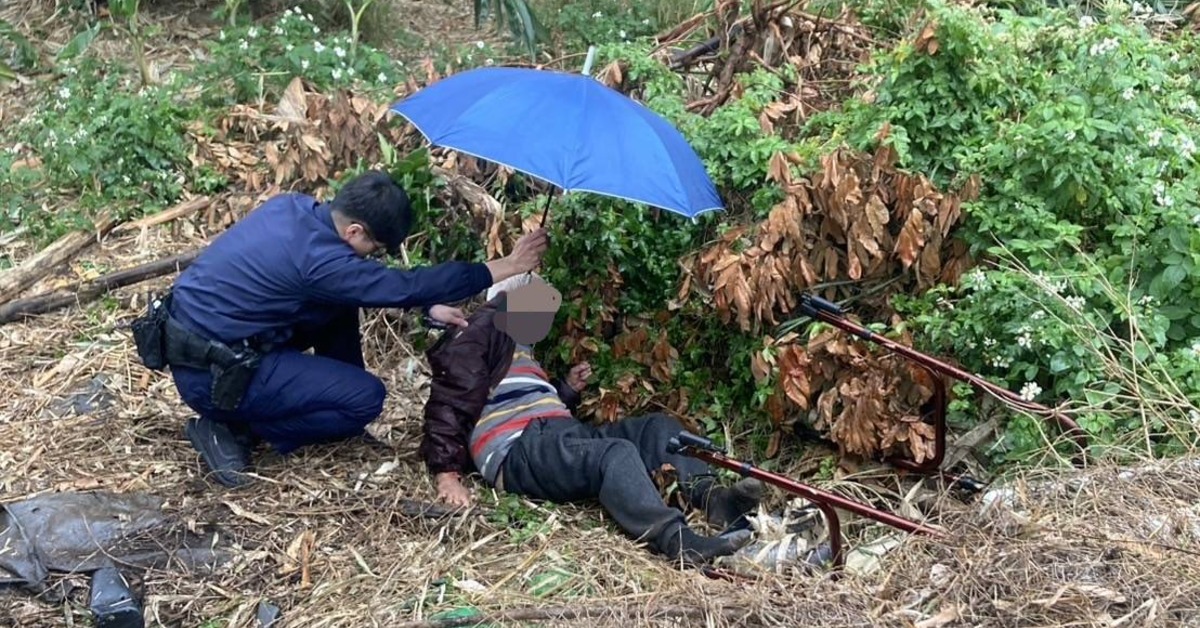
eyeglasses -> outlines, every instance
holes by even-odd
[[[374,256],[383,256],[386,252],[386,245],[384,244],[375,237],[371,229],[363,223],[359,222],[355,222],[362,230],[367,239],[372,243],[374,249],[371,255]]]

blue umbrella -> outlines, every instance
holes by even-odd
[[[409,120],[431,143],[502,165],[551,183],[566,192],[589,192],[657,207],[692,218],[704,212],[724,209],[720,198],[701,161],[682,135],[667,121],[644,106],[588,76],[548,70],[498,67],[475,69],[452,75],[420,90],[392,106],[391,110]]]

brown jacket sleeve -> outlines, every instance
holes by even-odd
[[[439,347],[435,346],[427,356],[433,373],[430,395],[424,409],[423,436],[419,452],[431,474],[453,471],[465,474],[475,468],[468,449],[470,434],[486,403],[496,365],[492,363],[499,348],[494,346],[496,333],[492,321],[492,309],[488,308],[471,317],[467,328],[460,331]]]

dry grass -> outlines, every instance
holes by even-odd
[[[375,313],[365,322],[369,367],[384,379],[390,392],[384,415],[370,428],[388,447],[351,443],[309,449],[286,459],[268,454],[258,462],[259,482],[234,491],[209,482],[180,429],[189,411],[180,403],[169,377],[139,367],[128,332],[119,327],[143,308],[142,292],[167,286],[165,278],[119,291],[98,303],[0,327],[0,364],[6,377],[0,407],[0,501],[10,502],[48,491],[90,490],[147,491],[162,496],[180,529],[217,533],[218,544],[232,549],[232,560],[209,573],[174,565],[137,574],[151,626],[253,627],[255,606],[264,598],[283,608],[284,626],[399,626],[470,605],[489,613],[538,608],[550,625],[863,626],[1165,626],[1200,625],[1200,487],[1200,465],[1180,463],[1127,472],[1104,467],[1069,476],[1020,479],[1013,484],[1012,507],[984,511],[926,489],[906,501],[912,483],[874,471],[875,479],[843,478],[826,486],[912,514],[915,501],[950,533],[947,543],[912,538],[886,556],[876,571],[837,579],[799,574],[767,575],[751,583],[714,580],[675,566],[623,537],[595,504],[552,506],[502,498],[478,485],[479,511],[443,519],[406,515],[402,500],[432,501],[435,493],[415,454],[429,375],[402,321]],[[31,294],[53,289],[89,272],[117,269],[194,248],[210,238],[203,215],[184,222],[106,239],[60,273],[27,291]],[[0,592],[0,626],[87,626],[86,578],[56,575],[60,598],[35,599],[17,592]],[[13,3],[3,15],[25,24],[44,24],[52,49],[66,39],[46,14],[24,11]],[[94,411],[79,415],[62,404],[101,377],[106,377]],[[18,118],[23,87],[6,93],[0,123]],[[34,247],[17,239],[0,246],[17,263],[34,253]],[[857,539],[882,532],[854,521],[847,529]],[[245,198],[218,201],[220,211],[244,211]],[[470,8],[462,2],[440,11],[456,20]],[[790,467],[797,478],[805,463]],[[516,618],[491,625],[518,625]]]
[[[149,491],[168,499],[168,509],[183,526],[213,530],[234,549],[233,560],[210,574],[173,567],[145,572],[142,584],[152,626],[252,626],[255,605],[266,598],[283,608],[287,626],[395,626],[468,604],[489,612],[532,607],[567,609],[588,616],[571,625],[773,625],[874,626],[1185,625],[1200,612],[1200,466],[1179,464],[1126,473],[1102,467],[1067,479],[1031,478],[1014,483],[1012,500],[1021,514],[965,506],[943,496],[926,495],[952,539],[945,544],[912,538],[888,555],[878,571],[837,580],[794,574],[764,576],[752,584],[714,580],[670,564],[622,536],[595,504],[556,506],[499,502],[491,491],[477,487],[482,511],[441,519],[405,515],[398,507],[401,500],[433,500],[433,490],[415,454],[428,378],[423,361],[411,350],[402,323],[376,315],[368,319],[368,363],[389,385],[390,397],[384,416],[370,429],[389,446],[387,450],[356,443],[314,448],[287,459],[267,454],[260,462],[260,481],[245,489],[227,490],[205,480],[197,457],[179,431],[187,413],[165,375],[148,373],[137,364],[128,335],[118,325],[133,316],[145,285],[117,292],[112,300],[0,328],[0,360],[9,379],[0,410],[0,485],[5,502],[55,490]],[[68,576],[62,584],[83,586],[53,604],[17,594],[0,598],[0,614],[21,626],[71,626],[85,621],[86,580]],[[167,254],[198,244],[165,226],[105,242],[86,256],[87,263],[113,268],[141,260],[150,250]],[[58,404],[101,374],[109,379],[97,411],[80,415]],[[908,488],[892,479],[855,493],[893,503]],[[498,511],[518,520],[516,524],[499,521]],[[693,613],[687,618],[661,616],[667,613]],[[1037,481],[1059,482],[1039,489]]]

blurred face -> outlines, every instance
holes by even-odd
[[[557,290],[542,281],[535,279],[531,283],[507,292],[507,296],[505,310],[497,313],[495,319],[496,326],[510,336],[517,344],[532,345],[548,336],[561,302],[561,295]]]
[[[375,240],[366,227],[360,223],[351,222],[342,229],[341,238],[361,257],[372,257],[382,255],[385,249],[383,244]]]

